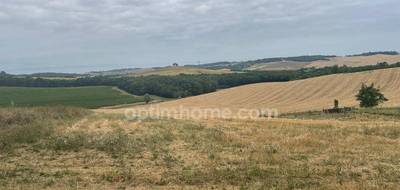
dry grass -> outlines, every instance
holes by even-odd
[[[347,74],[339,74],[289,82],[275,83],[263,83],[247,85],[219,91],[213,93],[171,101],[158,104],[159,109],[170,109],[179,110],[182,106],[185,110],[206,109],[230,109],[234,113],[243,108],[248,109],[270,109],[275,108],[281,113],[300,112],[314,110],[320,111],[324,108],[329,108],[333,106],[333,99],[339,99],[341,106],[358,106],[355,96],[360,88],[362,83],[375,83],[382,91],[389,100],[382,106],[391,107],[400,107],[400,68],[393,69],[389,69]],[[101,110],[116,113],[123,113],[124,109],[116,110]],[[134,108],[141,109],[146,109],[150,106],[140,106]],[[177,112],[177,116],[191,112],[181,113]]]
[[[333,119],[304,120],[282,119],[253,121],[245,120],[213,120],[201,121],[179,120],[161,120],[127,121],[122,115],[97,114],[88,116],[76,124],[66,128],[60,127],[49,136],[33,143],[16,144],[12,150],[0,152],[0,189],[167,189],[399,189],[400,179],[400,127],[400,120],[398,116],[393,117],[379,116],[371,120],[368,115],[354,113],[353,117],[341,120]]]

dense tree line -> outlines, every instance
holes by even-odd
[[[357,67],[337,66],[321,68],[307,68],[294,71],[267,71],[236,73],[216,75],[208,74],[194,75],[162,76],[157,75],[137,77],[111,77],[107,76],[87,77],[80,78],[73,80],[55,80],[39,78],[13,76],[4,73],[0,75],[0,86],[31,87],[68,87],[91,86],[116,86],[132,94],[141,95],[150,94],[170,98],[176,98],[196,95],[213,92],[219,89],[254,83],[265,82],[283,82],[293,80],[302,79],[338,73],[347,73],[364,71],[396,67],[400,67],[400,63],[390,65],[386,63],[380,63],[376,65]]]
[[[350,55],[351,56],[370,56],[382,54],[383,55],[398,55],[400,54],[396,51],[379,51],[377,52],[369,52],[360,54]]]

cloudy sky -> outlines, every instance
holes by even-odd
[[[342,55],[381,50],[400,50],[400,0],[235,0],[0,0],[0,69],[12,73],[55,72],[81,72],[121,68],[163,66],[176,62],[183,64],[193,64],[220,61],[245,60],[269,57],[314,54],[335,54]]]

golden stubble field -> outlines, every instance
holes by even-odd
[[[150,105],[132,107],[132,109],[139,110],[148,110],[157,114],[154,110],[174,110],[174,114],[180,117],[184,117],[193,110],[197,111],[202,110],[215,109],[219,110],[228,109],[232,112],[232,116],[235,117],[240,109],[256,110],[275,109],[280,113],[285,113],[309,111],[315,110],[319,111],[325,108],[329,108],[333,106],[333,100],[337,98],[340,102],[340,106],[348,106],[346,107],[359,106],[355,96],[363,83],[369,84],[374,83],[385,95],[390,100],[382,105],[385,107],[396,107],[400,106],[400,68],[394,68],[392,69],[387,69],[355,73],[331,75],[302,80],[277,83],[263,83],[247,85],[218,91],[213,93]],[[114,113],[124,113],[126,108],[122,109],[100,109],[99,112]]]
[[[341,66],[345,65],[349,67],[357,67],[361,66],[374,65],[378,63],[385,62],[389,64],[393,64],[399,62],[400,62],[400,55],[390,55],[376,54],[378,55],[364,56],[341,56],[330,58],[328,60],[324,60],[308,62],[284,61],[269,63],[263,63],[254,65],[249,68],[249,70],[295,70],[303,68],[308,68],[312,67],[319,68],[334,66],[336,65]]]
[[[379,55],[365,56],[341,57],[336,57],[332,58],[331,57],[329,61],[316,61],[312,62],[308,65],[305,67],[311,67],[322,68],[324,67],[337,65],[340,66],[346,65],[350,67],[354,67],[370,65],[374,65],[381,62],[386,62],[389,64],[400,62],[400,55],[387,55],[377,54]]]

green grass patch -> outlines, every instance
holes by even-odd
[[[39,107],[35,108],[0,108],[0,150],[5,150],[14,147],[15,145],[29,143],[27,144],[35,143],[50,136],[57,127],[68,126],[77,120],[82,118],[89,113],[88,111],[83,109],[70,107]]]
[[[128,95],[112,87],[104,86],[100,86],[98,87],[90,87],[68,88],[37,88],[15,87],[0,87],[0,107],[13,107],[11,106],[20,107],[43,106],[71,106],[87,108],[96,108],[115,105],[136,103],[145,101],[143,97]]]

